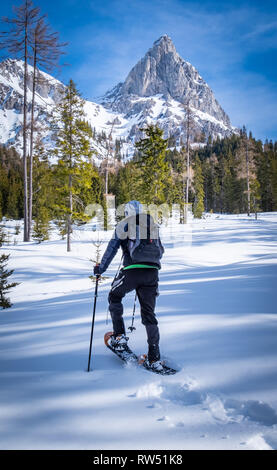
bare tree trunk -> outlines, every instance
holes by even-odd
[[[186,196],[185,200],[187,205],[189,201],[189,193],[190,177],[190,173],[189,175],[190,169],[190,158],[189,145],[189,141],[187,144],[187,169],[186,186]]]
[[[28,129],[27,116],[28,112],[27,91],[29,47],[31,43],[32,32],[34,24],[38,21],[39,17],[40,9],[33,6],[32,0],[23,0],[21,6],[14,6],[15,18],[10,19],[6,17],[2,18],[4,22],[11,26],[10,27],[9,31],[1,32],[0,36],[4,38],[4,40],[0,42],[0,47],[7,49],[10,53],[22,56],[23,54],[24,62],[23,85],[24,90],[23,95],[23,124],[22,128],[23,136],[23,143],[22,147],[23,159],[23,180],[24,193],[23,197],[24,219],[24,233],[23,238],[24,242],[29,241],[29,221],[28,198],[28,166],[27,143],[27,133]]]
[[[185,200],[187,205],[189,201],[189,196],[190,176],[190,133],[192,122],[192,117],[190,107],[190,99],[189,99],[186,106],[186,113],[187,117],[186,124],[186,149],[187,157],[186,164],[187,162],[186,174],[187,172],[186,181],[186,197]]]
[[[32,32],[31,37],[31,41],[33,53],[33,73],[32,96],[31,118],[30,133],[30,147],[29,170],[29,195],[28,228],[28,239],[30,240],[32,228],[32,216],[33,196],[33,192],[32,188],[33,184],[33,154],[34,132],[34,126],[35,94],[37,82],[37,73],[38,75],[37,65],[44,65],[48,70],[57,65],[58,59],[62,52],[61,49],[65,44],[58,44],[58,37],[57,33],[51,33],[49,26],[45,22],[45,16],[43,16],[39,18],[38,17],[35,28]]]
[[[69,153],[70,163],[69,184],[69,212],[67,224],[67,252],[71,252],[71,242],[72,220],[73,204],[72,191],[72,172],[71,174],[72,166],[72,121],[70,120],[69,134],[70,148],[70,155]],[[72,116],[72,95],[70,91],[70,116]]]
[[[108,157],[107,160],[106,166],[105,177],[105,193],[107,196],[108,192]]]
[[[34,123],[34,113],[35,99],[36,77],[36,48],[34,52],[33,69],[33,73],[32,96],[32,100],[31,117],[30,140],[30,147],[29,170],[29,206],[28,229],[28,238],[30,242],[32,226],[32,211],[33,193],[32,188],[33,184],[33,174],[32,176],[33,170],[33,145]]]
[[[186,185],[185,206],[185,218],[184,222],[187,223],[188,211],[189,196],[190,176],[190,126],[191,122],[190,107],[190,103],[188,100],[187,107],[187,113],[186,134],[186,151],[187,155],[186,166]]]
[[[186,187],[185,168],[185,153],[183,156],[183,165],[182,172],[183,170],[182,181],[182,197],[181,202],[180,219],[180,223],[184,224],[185,222],[185,216],[186,198]]]
[[[112,140],[112,136],[113,130],[115,123],[115,118],[112,123],[111,129],[110,132],[108,139],[107,159],[107,160],[105,176],[105,194],[108,194],[108,190],[109,172],[109,160],[112,152],[111,151],[112,146],[111,144]],[[114,169],[115,167],[115,153],[113,158],[114,164]]]
[[[67,224],[67,252],[70,252],[71,250],[71,240],[72,220],[73,203],[72,192],[72,176],[70,173],[69,178],[69,212]]]
[[[28,65],[27,63],[28,51],[27,47],[28,43],[28,22],[27,17],[25,22],[24,53],[24,86],[23,109],[23,161],[24,183],[24,242],[28,242],[28,186],[27,153],[27,87]]]
[[[250,215],[250,187],[249,170],[249,161],[248,144],[248,140],[246,135],[246,163],[247,181],[247,213],[249,217]]]

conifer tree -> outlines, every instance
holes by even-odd
[[[274,174],[274,165],[272,166],[273,161],[272,156],[272,152],[267,148],[269,147],[265,145],[261,153],[257,159],[257,178],[260,184],[261,204],[262,210],[267,212],[273,210],[273,202],[274,198],[273,195],[272,178]]]
[[[42,208],[39,217],[34,218],[33,233],[32,238],[38,242],[39,243],[43,242],[44,241],[49,240],[50,230],[50,224],[48,218],[48,214],[47,209]]]
[[[210,162],[206,159],[202,164],[202,170],[204,182],[204,206],[206,213],[208,210],[208,203],[210,197],[211,199],[211,191],[212,183],[211,185],[212,178],[212,174]]]
[[[189,137],[187,140],[187,152],[183,146],[180,152],[180,159],[177,164],[178,176],[176,183],[177,195],[176,202],[180,204],[180,223],[186,223],[186,204],[189,202],[187,201],[189,186],[188,169],[190,164],[189,161]]]
[[[252,178],[250,182],[250,193],[251,197],[250,202],[250,210],[254,212],[255,213],[255,217],[257,220],[257,214],[260,209],[260,204],[261,196],[260,189],[260,185],[257,179],[256,178]]]
[[[223,159],[223,166],[222,189],[222,210],[225,212],[231,213],[234,211],[235,199],[235,181],[236,177],[234,171],[234,160],[233,155],[229,152],[227,156]]]
[[[170,183],[171,177],[169,165],[166,160],[167,140],[163,139],[163,131],[158,126],[150,125],[143,130],[147,137],[141,139],[136,143],[136,147],[139,153],[139,157],[137,165],[141,172],[138,190],[140,200],[146,204],[160,204],[166,202],[166,185]]]
[[[7,197],[6,202],[6,216],[13,219],[19,219],[22,211],[21,212],[22,196],[23,196],[21,174],[20,174],[12,168],[8,174],[8,178],[9,184]]]
[[[125,163],[125,166],[121,167],[118,171],[113,181],[109,180],[112,182],[111,189],[116,198],[116,205],[120,205],[125,203],[130,200],[135,199],[139,199],[139,191],[138,189],[140,181],[140,170],[135,163],[133,161]]]
[[[277,151],[275,157],[272,161],[271,166],[271,177],[272,195],[272,209],[273,211],[277,211]]]
[[[1,160],[0,175],[0,189],[1,197],[0,195],[1,211],[1,218],[6,215],[7,199],[8,199],[9,189],[9,185],[8,172],[6,168],[2,167],[2,162]]]
[[[204,211],[204,180],[202,170],[201,162],[198,155],[196,155],[193,168],[194,172],[193,181],[194,194],[195,192],[193,207],[193,213],[195,218],[201,218]]]
[[[8,308],[12,306],[10,299],[6,295],[10,290],[19,283],[9,283],[8,280],[9,276],[13,274],[13,270],[8,270],[7,265],[10,255],[5,255],[4,253],[0,255],[0,307],[4,308]],[[0,247],[7,241],[6,234],[0,226]]]
[[[85,219],[84,208],[80,206],[78,198],[78,189],[81,184],[90,184],[84,181],[86,177],[82,172],[82,164],[86,161],[90,162],[93,152],[91,148],[90,140],[92,136],[92,129],[84,120],[83,100],[82,100],[74,82],[70,80],[63,98],[57,108],[57,128],[56,143],[54,153],[58,158],[58,162],[55,169],[55,175],[57,182],[57,196],[56,206],[58,219],[63,222],[66,229],[67,241],[67,251],[71,251],[71,241],[72,225],[75,220]]]
[[[11,218],[17,219],[23,217],[23,180],[22,161],[19,155],[12,147],[10,148],[0,145],[0,196],[2,215]]]
[[[238,150],[238,155],[239,159],[238,166],[238,176],[239,176],[245,179],[245,196],[246,208],[248,216],[250,216],[251,208],[251,182],[253,179],[256,172],[254,155],[255,153],[255,148],[253,138],[247,135],[246,127],[244,125],[241,131],[241,141]]]
[[[6,241],[6,233],[4,229],[0,226],[0,248]]]
[[[53,213],[54,197],[54,188],[52,171],[48,159],[48,155],[43,145],[42,141],[38,139],[36,143],[35,143],[33,159],[33,174],[34,178],[33,185],[33,214],[34,218],[33,233],[33,238],[39,242],[49,239],[50,225],[51,217]]]
[[[8,278],[13,274],[13,270],[9,270],[7,269],[7,265],[10,255],[1,254],[0,257],[0,305],[3,309],[8,308],[12,306],[10,299],[6,296],[9,291],[19,283],[14,282],[12,283],[8,283]]]

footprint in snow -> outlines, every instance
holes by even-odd
[[[249,420],[257,422],[266,426],[272,426],[277,424],[277,414],[275,410],[271,406],[266,403],[259,401],[254,400],[242,401],[229,399],[224,402],[225,407],[228,411],[233,413],[237,415],[240,415]]]
[[[202,404],[205,399],[205,395],[194,388],[195,386],[194,384],[186,383],[181,384],[179,383],[168,383],[164,384],[162,393],[161,394],[161,398],[164,398],[176,404],[189,406]]]
[[[156,403],[152,403],[152,404],[146,406],[146,408],[151,409],[161,408],[160,404]]]
[[[164,416],[162,417],[157,419],[157,421],[161,422],[165,421],[169,421],[170,418],[168,416]]]

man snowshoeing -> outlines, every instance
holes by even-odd
[[[128,349],[126,333],[123,317],[123,310],[122,299],[129,292],[135,290],[140,303],[142,322],[145,326],[147,335],[148,347],[147,366],[158,372],[163,370],[163,366],[160,360],[159,339],[159,332],[157,319],[155,315],[155,305],[158,292],[158,271],[161,267],[160,260],[163,254],[164,250],[159,237],[158,228],[154,223],[153,218],[148,214],[143,213],[143,206],[137,201],[130,201],[125,206],[125,218],[117,227],[107,247],[100,264],[94,267],[94,275],[100,275],[105,272],[120,247],[123,252],[123,267],[113,282],[108,298],[113,327],[113,333],[110,344],[113,349],[120,351]]]

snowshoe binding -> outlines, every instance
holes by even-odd
[[[177,372],[176,370],[172,368],[167,366],[164,362],[160,360],[153,361],[149,362],[148,357],[145,353],[144,355],[140,356],[139,360],[139,364],[141,365],[148,370],[161,375],[172,375],[176,373]]]
[[[109,332],[104,335],[104,341],[106,346],[112,351],[122,360],[125,362],[130,363],[128,362],[133,362],[137,363],[138,362],[138,358],[129,347],[128,344],[128,340],[129,338],[122,334],[123,335],[115,336],[113,332]]]

